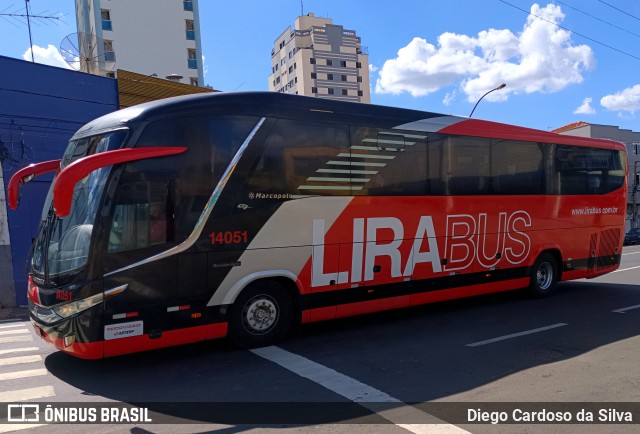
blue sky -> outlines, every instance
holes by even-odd
[[[640,3],[636,0],[569,0],[536,3],[525,0],[324,0],[304,0],[304,12],[332,18],[334,23],[356,31],[368,49],[371,68],[372,103],[467,116],[480,95],[504,82],[506,87],[487,96],[477,108],[474,117],[547,130],[578,121],[609,125],[640,131]],[[301,14],[301,0],[200,0],[201,35],[205,62],[205,82],[217,89],[228,91],[268,90],[268,76],[271,71],[270,55],[274,39]],[[62,21],[41,22],[31,26],[37,61],[56,65],[55,52],[66,35],[76,31],[74,0],[31,0],[31,14],[62,15]],[[0,18],[0,55],[18,58],[28,57],[29,39],[26,25]],[[23,0],[0,0],[0,13],[24,11]]]

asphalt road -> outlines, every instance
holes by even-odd
[[[636,425],[546,425],[462,424],[458,416],[472,409],[511,410],[527,403],[571,403],[591,409],[586,403],[617,403],[603,407],[623,411],[625,402],[640,402],[640,247],[625,247],[620,270],[597,279],[561,283],[553,296],[531,300],[515,292],[473,298],[306,326],[282,345],[254,351],[238,350],[223,340],[98,361],[82,361],[55,351],[40,341],[24,321],[0,322],[0,402],[25,402],[106,403],[113,402],[142,403],[157,415],[178,417],[190,408],[202,410],[197,404],[168,405],[163,403],[207,403],[210,412],[217,414],[225,424],[139,425],[91,425],[91,432],[203,432],[280,431],[286,428],[290,432],[464,432],[485,433],[530,432],[637,432],[640,421],[640,403],[632,415]],[[15,429],[37,432],[86,432],[87,425],[8,426],[0,424],[0,432]],[[275,425],[262,422],[272,415]]]

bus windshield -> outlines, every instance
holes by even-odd
[[[83,267],[87,262],[90,242],[93,226],[106,181],[110,170],[110,166],[98,169],[77,183],[74,188],[72,206],[70,214],[64,218],[54,216],[52,200],[52,184],[44,207],[43,220],[40,226],[40,231],[35,243],[32,262],[34,272],[49,276],[67,272]],[[128,131],[121,129],[116,131],[73,140],[69,143],[61,164],[65,166],[85,156],[120,148]]]

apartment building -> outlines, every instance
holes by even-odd
[[[370,90],[368,56],[367,48],[362,46],[361,39],[354,30],[345,30],[343,26],[333,24],[333,19],[317,17],[312,13],[296,18],[294,30],[289,26],[275,41],[271,54],[272,72],[269,77],[269,87],[271,91],[356,102],[370,103]]]
[[[203,70],[198,5],[198,0],[76,0],[76,17],[78,33],[79,67],[84,72],[116,78],[116,69],[123,69],[145,75],[166,78],[188,84],[203,86]]]

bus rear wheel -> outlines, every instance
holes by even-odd
[[[542,297],[550,294],[554,291],[558,278],[558,266],[555,257],[549,253],[542,253],[536,260],[530,271],[530,283],[528,289],[529,295],[536,297]]]
[[[291,298],[285,288],[273,281],[263,281],[255,283],[248,287],[239,295],[229,311],[229,330],[228,335],[232,342],[243,348],[255,348],[274,344],[283,339],[292,324],[293,312],[293,306]]]

